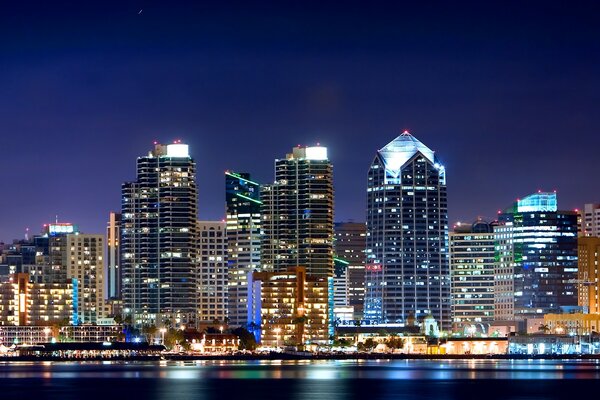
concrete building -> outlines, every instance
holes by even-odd
[[[600,237],[579,237],[577,242],[578,250],[578,277],[577,281],[578,291],[578,305],[582,307],[587,312],[595,314],[600,314],[600,302],[599,298],[600,292],[600,276],[599,272],[600,258]]]
[[[578,214],[578,230],[579,236],[590,237],[600,237],[600,204],[593,204],[589,203],[584,205],[584,206],[581,210],[577,210]]]
[[[122,184],[121,229],[121,265],[123,309],[125,316],[130,316],[135,325],[152,324],[160,326],[169,323],[175,326],[195,323],[197,311],[197,211],[196,166],[194,160],[190,157],[188,145],[177,142],[169,145],[157,144],[148,154],[137,159],[136,180]]]
[[[227,248],[228,294],[228,309],[229,323],[233,326],[245,326],[248,321],[248,276],[254,271],[259,270],[260,266],[261,226],[261,217],[260,210],[261,206],[259,184],[251,180],[250,174],[227,171],[225,175],[226,198]]]
[[[198,264],[197,275],[198,289],[197,293],[198,305],[198,323],[218,321],[224,324],[228,318],[227,308],[228,284],[226,223],[221,221],[198,221],[197,231],[198,235]]]
[[[495,320],[505,320],[529,318],[559,311],[562,306],[577,306],[577,217],[575,212],[558,210],[556,193],[537,192],[519,200],[499,214],[499,225],[495,227],[497,262],[495,272]]]
[[[104,295],[104,236],[88,234],[68,234],[65,238],[64,256],[61,258],[66,266],[66,272],[68,279],[76,279],[78,295],[77,313],[78,317],[75,324],[96,324],[98,320],[105,317],[108,311]]]
[[[50,325],[75,324],[78,319],[78,299],[77,280],[73,279],[72,283],[31,283],[27,273],[13,274],[9,282],[0,283],[0,325]]]
[[[106,281],[106,289],[105,294],[107,299],[121,298],[121,279],[122,281],[120,262],[121,214],[113,212],[109,213],[109,219],[107,227],[107,234],[106,238],[107,244]]]
[[[296,346],[304,346],[310,344],[325,344],[328,340],[330,335],[329,326],[329,279],[325,277],[308,275],[305,267],[291,267],[287,271],[277,272],[258,272],[253,274],[253,297],[260,302],[261,318],[261,345],[272,347],[281,347],[285,345]]]
[[[494,279],[495,257],[495,239],[493,231],[493,225],[482,220],[478,220],[472,224],[456,224],[453,231],[449,236],[451,287],[452,325],[459,330],[461,326],[477,322],[489,322],[494,320]]]
[[[334,242],[334,251],[337,257],[342,259],[348,262],[347,269],[347,304],[354,308],[354,319],[362,319],[363,315],[365,286],[365,259],[366,237],[366,223],[344,222],[334,224],[335,241]]]
[[[368,172],[367,197],[367,221],[366,276],[364,318],[371,323],[404,323],[411,315],[420,318],[430,314],[446,329],[450,324],[450,279],[448,259],[448,225],[445,169],[434,152],[406,131],[377,152]]]
[[[261,189],[262,211],[262,229],[261,268],[265,271],[286,271],[289,267],[304,266],[308,275],[322,277],[333,277],[334,268],[333,255],[333,178],[332,165],[327,156],[327,148],[320,146],[296,147],[283,159],[275,159],[275,180],[273,184],[266,185]]]

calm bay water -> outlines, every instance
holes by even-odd
[[[0,399],[101,399],[108,400],[125,398],[132,399],[182,400],[187,399],[263,399],[326,400],[357,399],[367,400],[382,399],[549,399],[570,398],[585,393],[600,393],[600,363],[595,361],[503,360],[387,360],[383,361],[289,361],[221,362],[217,361],[141,363],[131,362],[81,362],[0,363]]]

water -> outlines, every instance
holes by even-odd
[[[246,399],[334,400],[349,399],[373,400],[378,399],[556,399],[569,398],[586,393],[597,393],[600,389],[600,362],[592,361],[518,360],[412,360],[346,361],[218,361],[140,363],[132,362],[78,362],[0,363],[0,399],[58,399],[71,400],[115,399],[152,400],[219,399],[227,400]]]

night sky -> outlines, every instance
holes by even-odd
[[[472,220],[479,215],[490,217],[516,199],[539,189],[558,190],[560,208],[569,209],[600,200],[600,2],[452,2],[411,5],[345,1],[209,2],[86,1],[65,5],[61,2],[3,4],[0,13],[0,241],[21,237],[28,226],[33,234],[58,214],[61,221],[76,222],[85,233],[104,233],[108,212],[120,208],[120,183],[135,179],[135,158],[150,151],[153,141],[170,142],[177,138],[189,143],[198,168],[200,219],[224,218],[224,170],[250,171],[256,180],[267,183],[273,180],[273,159],[283,157],[297,144],[326,144],[335,169],[336,220],[365,220],[366,173],[376,151],[406,129],[436,152],[447,168],[450,221]]]

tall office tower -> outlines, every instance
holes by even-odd
[[[121,220],[121,214],[113,212],[109,213],[109,219],[107,229],[107,268],[106,273],[106,297],[110,299],[121,298],[121,280],[122,280],[120,264],[120,242]]]
[[[127,182],[122,185],[121,253],[123,314],[131,317],[134,325],[153,324],[161,326],[166,323],[174,326],[194,323],[197,309],[197,248],[196,237],[197,215],[197,192],[195,180],[195,163],[189,154],[188,145],[180,143],[164,145],[158,144],[145,156],[137,158],[137,179],[133,182]]]
[[[197,277],[198,287],[197,293],[198,303],[198,323],[207,322],[211,323],[217,320],[221,323],[228,321],[227,306],[228,284],[227,259],[227,246],[226,223],[218,221],[198,221],[198,273]]]
[[[319,146],[313,147],[297,147],[284,159],[275,159],[275,180],[273,184],[264,186],[261,192],[262,208],[262,226],[263,232],[261,254],[261,269],[267,271],[285,271],[288,267],[304,266],[308,275],[319,277],[333,277],[333,189],[332,166],[327,156],[327,148]]]
[[[446,182],[445,169],[431,150],[406,131],[377,152],[368,174],[367,199],[367,225],[365,319],[373,323],[387,323],[406,322],[410,315],[420,319],[430,314],[446,329],[450,324],[450,282],[447,247],[448,237]]]
[[[63,259],[65,262],[67,278],[77,280],[77,286],[75,289],[78,293],[77,315],[78,317],[75,324],[96,324],[99,318],[104,318],[106,315],[106,303],[104,299],[104,235],[82,234],[68,234],[66,237]]]
[[[496,239],[495,296],[495,320],[521,319],[559,311],[561,306],[577,306],[577,217],[576,212],[558,211],[556,193],[538,192],[516,201],[513,205],[499,214],[499,225],[494,228]]]
[[[579,237],[578,242],[578,305],[582,307],[586,312],[600,314],[600,275],[599,271],[600,259],[600,237]]]
[[[579,236],[591,237],[600,237],[600,204],[585,204],[583,209],[579,210],[578,221],[578,228]]]
[[[251,180],[250,174],[227,171],[225,175],[226,199],[226,220],[227,226],[226,230],[227,242],[228,298],[228,313],[231,325],[236,326],[246,325],[248,321],[248,275],[260,267],[260,210],[261,206],[259,184]]]
[[[451,307],[453,324],[458,330],[465,324],[484,322],[494,321],[494,279],[495,257],[495,239],[493,227],[496,223],[491,224],[482,220],[478,220],[472,224],[459,224],[454,227],[454,232],[450,232],[449,239],[450,269],[451,281]]]
[[[348,262],[347,269],[347,278],[348,286],[347,290],[348,296],[347,304],[354,308],[354,317],[357,319],[362,319],[363,313],[365,287],[365,259],[366,237],[366,223],[344,222],[334,224],[335,234],[334,251],[337,256]]]

